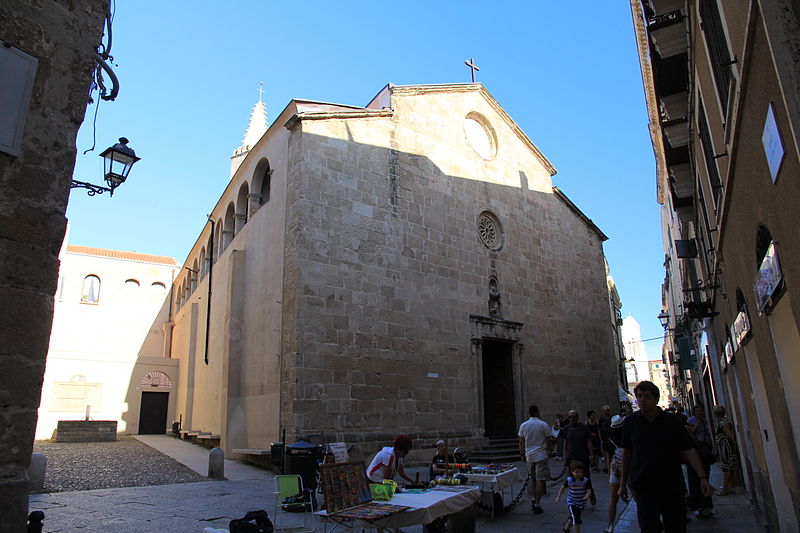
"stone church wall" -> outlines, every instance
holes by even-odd
[[[358,443],[367,456],[401,431],[427,441],[448,433],[472,444],[483,435],[481,364],[474,351],[470,315],[487,315],[489,280],[495,277],[501,294],[503,319],[522,323],[516,376],[515,424],[527,418],[527,404],[537,402],[548,419],[558,410],[598,408],[616,397],[616,377],[611,335],[608,329],[607,292],[600,235],[551,190],[546,160],[537,158],[501,110],[478,92],[466,96],[444,92],[406,94],[398,90],[391,101],[395,114],[392,118],[302,121],[302,130],[293,133],[289,172],[296,180],[287,199],[288,220],[287,255],[297,254],[297,265],[287,266],[286,283],[296,323],[285,322],[284,347],[296,358],[297,368],[287,373],[286,395],[287,430],[312,437]],[[463,120],[472,111],[486,117],[497,134],[497,156],[489,162],[477,156],[464,141]],[[477,218],[487,208],[496,215],[503,228],[505,242],[499,251],[488,250],[478,239]]]

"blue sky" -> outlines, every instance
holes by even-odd
[[[468,82],[471,76],[463,60],[473,57],[480,70],[478,78],[558,170],[552,181],[609,236],[605,250],[623,302],[623,314],[633,314],[641,324],[644,339],[662,334],[657,318],[663,270],[654,164],[629,4],[625,2],[431,2],[409,1],[399,3],[234,1],[230,2],[117,0],[112,50],[121,84],[118,100],[100,104],[96,122],[97,150],[82,155],[92,144],[94,106],[89,106],[77,141],[78,155],[74,179],[101,182],[102,160],[96,155],[124,135],[142,159],[115,195],[89,198],[80,190],[72,191],[68,212],[71,243],[185,258],[229,178],[229,156],[241,141],[262,80],[269,119],[276,117],[292,97],[364,106],[386,83],[409,84]],[[651,358],[658,356],[658,343],[647,343]]]

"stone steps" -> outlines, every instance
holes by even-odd
[[[471,452],[469,459],[471,463],[504,463],[516,461],[520,460],[518,438],[509,437],[507,438],[491,438],[487,445],[478,450]]]

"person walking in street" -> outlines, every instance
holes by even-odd
[[[591,471],[599,471],[599,460],[601,452],[601,447],[598,422],[594,409],[587,412],[587,419],[585,424],[590,432],[592,450],[591,459]]]
[[[724,476],[723,486],[717,495],[722,496],[730,494],[734,492],[734,474],[739,468],[739,461],[738,452],[731,422],[726,417],[726,408],[720,404],[714,407],[713,412],[718,421],[715,439],[715,448],[717,453],[719,464]]]
[[[608,525],[603,533],[613,533],[617,507],[619,496],[620,481],[622,474],[621,470],[622,466],[622,455],[623,451],[622,447],[623,419],[620,415],[614,415],[610,422],[609,429],[610,433],[608,439],[611,444],[614,448],[609,465],[609,493],[608,516]]]
[[[591,433],[586,425],[580,423],[578,412],[572,409],[568,414],[570,422],[564,429],[565,434],[564,453],[564,457],[567,464],[574,460],[580,461],[584,467],[584,473],[586,477],[591,478],[590,463],[593,452]],[[597,504],[593,492],[591,500],[593,505]]]
[[[616,448],[610,441],[612,415],[611,414],[610,406],[606,405],[602,407],[601,415],[598,419],[598,427],[601,445],[601,449],[603,457],[603,471],[608,473],[611,459],[616,449]]]
[[[637,505],[638,522],[642,533],[660,533],[663,528],[666,533],[686,533],[686,515],[685,488],[681,464],[681,452],[685,452],[689,466],[698,476],[702,493],[708,497],[713,492],[692,439],[677,416],[666,413],[658,406],[659,390],[651,381],[641,381],[634,390],[640,410],[625,418],[623,425],[622,448],[622,473],[618,495],[625,499],[629,486]]]
[[[563,413],[557,413],[553,428],[558,432],[555,444],[555,457],[558,462],[564,459],[563,455],[565,435],[564,429],[568,423],[568,418],[563,415]]]
[[[569,463],[569,467],[571,475],[567,477],[556,496],[555,500],[556,504],[560,499],[565,490],[568,490],[567,501],[569,517],[563,530],[567,533],[573,526],[575,533],[580,533],[582,521],[581,514],[586,502],[594,497],[594,493],[590,479],[584,476],[584,466],[580,461],[574,460]]]
[[[542,514],[543,510],[540,505],[540,500],[546,489],[545,483],[550,477],[547,446],[549,440],[553,438],[554,431],[551,426],[539,418],[539,408],[535,405],[530,405],[529,410],[530,418],[521,424],[518,434],[520,454],[527,463],[530,477],[528,488],[529,493],[532,497],[531,502],[531,508],[534,514]]]
[[[705,417],[705,412],[702,404],[697,404],[693,409],[693,416],[687,420],[687,427],[694,440],[694,444],[702,464],[703,472],[696,472],[692,469],[688,469],[688,477],[689,497],[687,503],[689,508],[697,511],[697,518],[710,518],[713,513],[713,500],[711,495],[705,495],[700,488],[700,477],[709,475],[711,466],[715,461],[713,446],[713,440],[708,423]]]

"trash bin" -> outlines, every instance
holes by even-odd
[[[180,431],[180,422],[178,421],[173,421],[172,426],[172,433],[175,435],[179,435]]]
[[[321,461],[323,456],[323,447],[303,441],[300,441],[286,446],[285,455],[286,462],[284,471],[288,474],[296,474],[301,476],[304,488],[308,488],[312,490],[316,490],[318,465]]]
[[[271,442],[270,458],[272,465],[281,467],[283,463],[284,449],[284,442]]]

